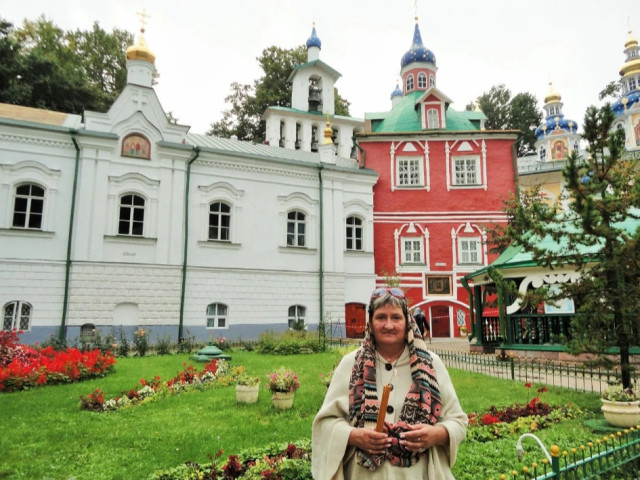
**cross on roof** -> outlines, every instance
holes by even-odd
[[[145,32],[146,20],[148,18],[150,18],[150,15],[146,13],[146,9],[144,8],[143,7],[142,12],[136,12],[136,14],[140,16],[141,28],[141,32],[143,33]]]

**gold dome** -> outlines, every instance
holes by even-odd
[[[332,130],[329,118],[329,114],[327,114],[326,128],[324,130],[324,139],[323,144],[329,144],[333,143],[332,140],[333,130]]]
[[[144,38],[144,29],[141,29],[140,35],[136,44],[131,46],[127,48],[126,53],[126,58],[129,60],[139,60],[146,61],[152,64],[155,64],[155,55],[148,47]]]
[[[637,40],[633,38],[631,29],[628,32],[628,38],[626,43],[625,44],[625,49],[630,47],[632,46],[636,46],[638,45],[638,41]]]
[[[550,92],[549,93],[544,99],[545,104],[561,100],[561,95],[553,90],[552,82],[549,83],[550,88]]]

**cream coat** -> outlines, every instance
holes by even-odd
[[[468,420],[460,405],[448,373],[440,358],[430,351],[440,388],[443,409],[438,424],[448,430],[450,441],[448,447],[431,447],[414,466],[406,468],[393,466],[387,460],[376,470],[371,471],[357,464],[354,448],[347,445],[350,432],[353,428],[348,421],[349,400],[348,395],[348,386],[357,351],[346,354],[336,369],[321,408],[314,420],[312,430],[312,471],[314,480],[344,480],[367,479],[447,480],[454,479],[451,469],[455,462],[459,445],[465,437]],[[395,376],[383,369],[378,369],[376,373],[378,398],[381,398],[382,386],[390,381],[395,385],[388,403],[394,407],[394,413],[386,415],[386,421],[393,424],[397,421],[406,395],[411,385],[411,374],[407,348],[396,366],[397,372]]]

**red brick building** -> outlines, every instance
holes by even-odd
[[[364,133],[357,136],[361,166],[376,170],[380,176],[374,188],[374,248],[377,285],[385,285],[389,279],[398,281],[408,294],[412,306],[421,307],[429,322],[434,337],[452,337],[461,335],[460,326],[469,329],[469,295],[460,281],[463,276],[489,264],[494,258],[488,251],[486,243],[486,226],[506,222],[502,201],[516,189],[515,131],[490,131],[484,129],[485,115],[480,111],[457,111],[450,107],[452,100],[443,92],[447,85],[438,85],[435,55],[423,45],[419,28],[416,21],[413,43],[401,60],[402,90],[398,85],[391,96],[392,109],[388,112],[366,114]]]

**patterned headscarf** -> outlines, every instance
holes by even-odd
[[[392,439],[392,444],[384,454],[373,455],[359,449],[356,453],[358,463],[371,470],[376,469],[386,459],[393,465],[401,467],[409,467],[417,462],[420,454],[409,451],[400,444],[400,434],[408,430],[408,425],[423,424],[436,424],[440,415],[442,407],[439,387],[431,356],[427,349],[416,323],[406,307],[406,300],[400,300],[407,320],[407,343],[409,352],[412,383],[400,413],[399,421],[393,425],[386,423],[384,430]],[[349,383],[349,421],[352,426],[375,429],[379,410],[376,379],[376,357],[375,340],[370,333],[370,328],[367,328],[362,345],[356,357]],[[393,297],[387,294],[390,298],[382,297],[379,306],[396,302]]]

